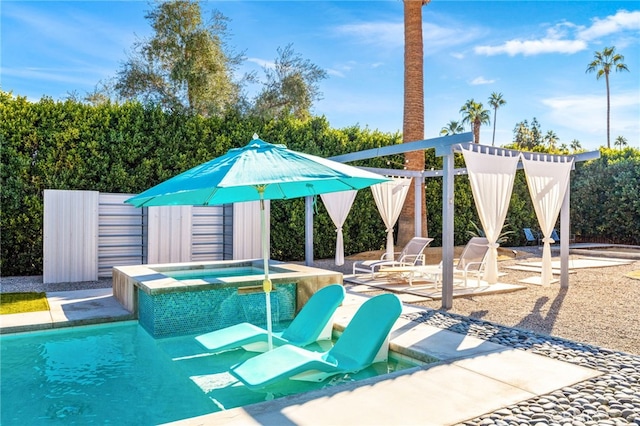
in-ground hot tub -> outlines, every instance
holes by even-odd
[[[266,304],[262,284],[264,273],[262,259],[123,266],[113,268],[113,294],[122,305],[137,316],[141,325],[154,337],[166,337],[205,332],[226,327],[242,322],[250,322],[262,327],[266,326]],[[288,263],[269,261],[269,276],[274,286],[270,296],[274,329],[281,323],[290,321],[311,296],[319,289],[330,284],[343,283],[342,273]]]

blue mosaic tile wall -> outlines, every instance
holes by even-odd
[[[248,322],[266,329],[266,305],[265,294],[261,292],[239,295],[235,286],[217,289],[201,291],[165,293],[150,295],[138,288],[138,322],[154,337],[168,337],[207,332],[244,322]],[[273,329],[278,331],[280,322],[287,323],[294,318],[296,307],[296,283],[280,284],[270,294]]]

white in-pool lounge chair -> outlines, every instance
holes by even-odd
[[[266,388],[289,380],[297,380],[319,382],[337,374],[353,373],[361,370],[376,362],[387,360],[389,333],[402,311],[402,304],[396,295],[387,293],[373,297],[362,304],[337,341],[333,348],[326,352],[316,352],[290,345],[285,345],[247,360],[231,367],[230,373],[246,385],[249,389],[262,391]]]
[[[385,252],[379,260],[370,260],[359,262],[354,262],[353,267],[353,274],[360,272],[370,273],[373,279],[376,272],[379,272],[380,268],[391,267],[410,267],[425,264],[424,250],[433,240],[432,238],[414,237],[406,244],[402,251],[393,255],[397,256],[393,259],[388,258],[388,253]]]
[[[299,346],[306,346],[320,340],[330,340],[332,336],[333,323],[332,319],[335,312],[345,298],[345,292],[343,286],[339,284],[334,284],[322,288],[314,293],[285,330],[281,332],[272,334],[273,347],[288,344]],[[214,353],[241,348],[253,352],[264,352],[268,350],[268,331],[246,322],[197,336],[196,340],[207,349]]]

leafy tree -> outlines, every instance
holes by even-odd
[[[273,118],[280,118],[290,114],[299,119],[308,119],[313,101],[321,99],[318,82],[328,77],[326,71],[295,53],[290,43],[284,49],[278,48],[278,55],[273,68],[264,67],[266,78],[263,89],[256,98],[254,110],[254,114],[268,119]]]
[[[540,150],[543,144],[543,138],[539,123],[534,116],[530,126],[526,119],[519,123],[517,123],[514,129],[514,146],[516,149],[533,150]]]
[[[628,143],[627,139],[623,136],[618,136],[615,141],[614,144],[615,147],[616,145],[620,149],[627,146],[628,144]]]
[[[495,133],[497,117],[497,109],[502,106],[506,104],[506,100],[504,100],[502,93],[493,92],[489,99],[489,105],[493,107],[494,111],[493,128],[492,147],[495,143]]]
[[[489,124],[490,122],[488,110],[484,109],[483,104],[474,101],[474,99],[470,99],[461,107],[460,112],[463,113],[463,118],[462,123],[464,124],[468,123],[471,125],[474,137],[474,143],[480,144],[480,126],[483,124]]]
[[[134,46],[134,52],[118,73],[115,89],[124,99],[138,99],[143,101],[156,103],[167,109],[176,111],[185,110],[206,116],[212,115],[219,116],[236,104],[238,99],[239,87],[232,79],[233,68],[238,65],[242,57],[227,53],[224,41],[227,29],[226,23],[227,18],[218,12],[214,12],[211,20],[205,23],[202,19],[200,4],[197,0],[181,0],[163,1],[157,0],[155,8],[144,17],[151,22],[154,34],[149,40],[137,42]]]
[[[464,132],[464,127],[461,123],[457,121],[451,120],[446,126],[441,129],[440,134],[443,135],[451,135],[458,134]]]
[[[624,56],[615,52],[615,46],[610,47],[606,47],[601,51],[596,51],[592,62],[588,66],[586,71],[587,73],[596,72],[596,78],[599,79],[603,76],[605,76],[607,96],[607,148],[611,148],[610,141],[610,94],[609,75],[612,70],[619,71],[629,71],[627,65],[623,63],[624,59]]]
[[[431,0],[403,0],[404,20],[404,98],[403,121],[403,142],[410,142],[424,139],[424,64],[422,17],[422,7]],[[415,210],[415,181],[412,182],[398,221],[398,236],[397,241],[398,245],[403,245],[416,235],[414,222]],[[419,151],[405,153],[405,162],[408,170],[424,170],[425,162],[424,152]],[[426,236],[426,209],[423,204],[421,214],[422,234]]]

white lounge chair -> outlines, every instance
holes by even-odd
[[[488,252],[488,242],[487,238],[481,237],[472,237],[463,250],[460,257],[455,265],[453,271],[455,275],[461,276],[467,288],[469,275],[475,275],[478,287],[481,277],[484,272],[486,261],[486,256]],[[441,277],[442,267],[442,262],[436,266],[426,266],[418,268],[419,272],[426,276],[436,277],[436,284]]]
[[[381,267],[399,267],[425,265],[424,249],[434,240],[432,238],[414,237],[407,243],[401,252],[394,253],[395,258],[391,259],[385,251],[379,260],[370,260],[359,262],[354,262],[353,267],[353,274],[360,272],[370,273],[372,278],[376,275],[374,274],[379,271]]]

